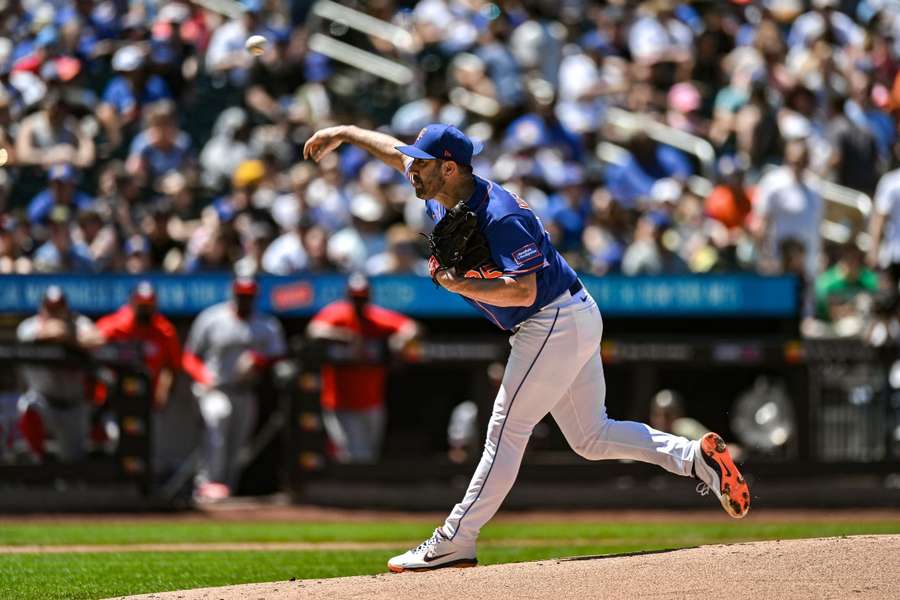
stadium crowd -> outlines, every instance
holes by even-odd
[[[0,273],[125,271],[130,273],[226,270],[284,275],[327,271],[428,274],[419,233],[430,226],[404,177],[350,147],[314,166],[299,154],[311,131],[335,122],[379,127],[409,141],[430,121],[451,122],[487,145],[474,170],[513,189],[538,213],[558,246],[582,272],[640,274],[740,271],[797,273],[809,291],[805,315],[819,317],[821,328],[859,312],[859,292],[870,298],[869,309],[895,315],[900,258],[900,177],[896,119],[900,105],[900,4],[886,0],[735,0],[724,2],[541,0],[378,0],[342,3],[409,32],[389,41],[316,16],[310,0],[175,1],[169,0],[6,0],[0,8],[0,156]],[[823,239],[823,179],[864,193],[874,198],[866,237],[849,216],[842,234]],[[399,86],[308,49],[323,34],[409,67],[414,79]],[[641,115],[678,132],[708,140],[715,152],[712,167],[660,140],[645,124],[624,124],[621,110]],[[247,36],[256,32],[271,42],[263,55],[254,57],[243,48]]]

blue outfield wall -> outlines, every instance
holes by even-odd
[[[795,317],[798,310],[798,290],[794,277],[765,277],[747,274],[626,277],[622,276],[583,276],[584,283],[607,316],[656,317],[683,316],[710,317]],[[75,310],[94,316],[111,312],[126,302],[131,290],[139,280],[151,280],[156,287],[161,311],[171,316],[189,316],[227,297],[231,280],[229,274],[170,275],[166,274],[139,276],[108,274],[91,276],[75,275],[0,275],[0,314],[27,314],[35,312],[46,287],[53,283],[62,286]],[[465,317],[479,314],[458,297],[436,287],[430,279],[413,276],[381,276],[373,279],[373,297],[377,304],[417,317]],[[292,277],[261,276],[261,308],[279,315],[291,317],[307,317],[328,303],[343,296],[346,278],[340,274]]]

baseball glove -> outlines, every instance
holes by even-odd
[[[461,201],[451,209],[446,214],[436,225],[431,235],[426,236],[429,249],[432,256],[429,262],[433,278],[439,271],[453,269],[456,274],[462,275],[491,261],[490,250],[485,237],[479,228],[476,214]]]

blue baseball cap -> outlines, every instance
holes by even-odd
[[[48,172],[48,179],[51,181],[75,181],[77,174],[75,169],[70,163],[61,163],[51,166]]]
[[[405,155],[413,158],[425,160],[449,160],[464,165],[470,165],[472,156],[479,154],[483,148],[483,144],[470,139],[453,125],[431,124],[422,129],[413,145],[397,146],[396,149]]]

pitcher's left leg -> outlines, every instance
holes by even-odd
[[[589,460],[616,459],[628,459],[655,464],[673,473],[684,476],[691,476],[696,443],[685,438],[656,430],[643,423],[612,420],[607,417],[605,402],[606,388],[598,341],[596,353],[584,366],[569,389],[551,411],[554,418],[573,450]]]

